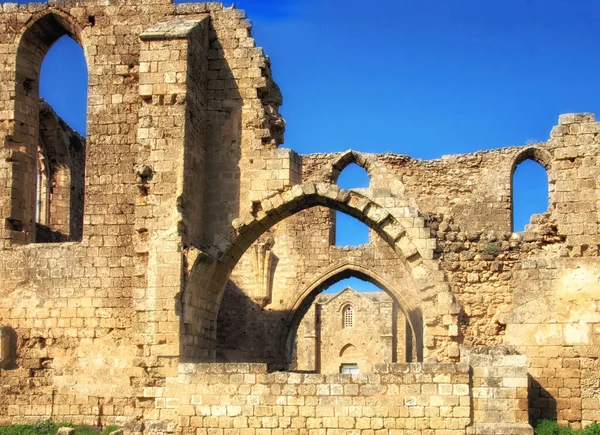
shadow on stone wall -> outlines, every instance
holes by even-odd
[[[297,330],[302,320],[319,294],[329,286],[331,281],[314,289],[302,302],[297,310],[275,310],[263,305],[249,296],[239,287],[233,281],[229,280],[226,286],[217,319],[217,343],[216,362],[224,362],[267,363],[270,369],[277,370],[288,370],[293,361],[293,354]],[[422,361],[422,338],[410,330],[411,345],[410,356],[412,361],[416,355],[418,361]],[[395,304],[399,305],[392,293],[388,291]],[[422,318],[422,312],[410,314]],[[346,274],[341,274],[339,280],[345,278]],[[406,327],[411,330],[410,325]]]
[[[270,369],[287,369],[287,361],[286,356],[280,347],[280,339],[285,329],[285,324],[290,312],[286,310],[273,310],[262,306],[247,295],[236,285],[231,280],[227,283],[217,319],[217,362],[258,362],[267,363]]]
[[[557,420],[557,401],[537,380],[530,375],[528,375],[529,385],[528,405],[529,415],[529,421],[531,425],[535,427],[538,422],[545,419],[554,421]]]

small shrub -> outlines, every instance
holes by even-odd
[[[49,420],[45,420],[47,421],[38,422],[35,426],[35,431],[37,435],[55,435],[59,427],[54,423]]]
[[[560,427],[556,422],[548,420],[541,420],[535,428],[535,435],[557,435]]]
[[[499,244],[493,243],[488,243],[482,251],[485,255],[488,255],[495,256],[499,255],[501,251],[500,246],[497,245]]]

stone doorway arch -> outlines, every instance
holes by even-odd
[[[415,303],[416,293],[414,288],[403,291],[389,280],[376,272],[354,263],[345,262],[333,265],[326,269],[309,284],[305,287],[294,303],[293,308],[288,314],[283,329],[281,346],[284,350],[289,362],[291,360],[296,331],[301,320],[308,310],[315,299],[324,289],[341,280],[350,277],[356,277],[371,283],[384,290],[396,303],[405,316],[410,325],[416,360],[421,362],[423,358],[423,314],[421,304]]]

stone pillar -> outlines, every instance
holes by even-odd
[[[274,272],[272,248],[274,244],[273,237],[269,237],[264,241],[253,244],[255,284],[254,298],[258,304],[264,307],[266,305],[271,302],[272,284],[272,280]]]
[[[469,349],[461,349],[462,356],[470,365],[472,372],[473,421],[471,426],[467,428],[467,435],[502,435],[506,434],[517,435],[533,435],[533,430],[528,420],[528,389],[527,356],[518,354],[508,347],[496,346],[494,347],[481,347]]]
[[[320,349],[319,332],[318,330],[319,326],[317,322],[319,306],[313,303],[304,317],[305,327],[304,336],[302,341],[307,344],[302,349],[298,349],[298,352],[302,352],[302,365],[297,368],[308,371],[318,371],[320,368]]]
[[[394,325],[393,312],[394,314],[393,302],[381,302],[379,305],[379,313],[382,320],[381,334],[380,336],[382,363],[390,363],[395,362],[395,355],[394,355],[396,347],[394,329],[395,331]]]

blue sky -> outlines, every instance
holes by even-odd
[[[600,81],[596,78],[600,67],[598,18],[600,14],[600,2],[589,0],[505,0],[501,1],[449,0],[426,1],[382,0],[370,3],[354,0],[240,0],[235,3],[254,23],[253,36],[271,58],[274,78],[282,89],[284,101],[281,111],[287,122],[285,146],[303,153],[342,151],[351,148],[367,152],[393,152],[427,160],[444,155],[544,141],[561,112],[600,112]],[[80,132],[84,132],[83,110],[85,99],[76,78],[69,75],[83,62],[82,53],[76,63],[64,62],[73,53],[73,45],[61,40],[48,56],[43,68],[42,92],[62,116]],[[523,186],[522,197],[515,198],[516,229],[522,229],[532,212],[543,212],[547,206],[547,185],[543,172],[533,165],[524,164],[516,173],[515,186]],[[65,98],[64,89],[74,90],[70,98]],[[56,80],[64,77],[65,88]]]

